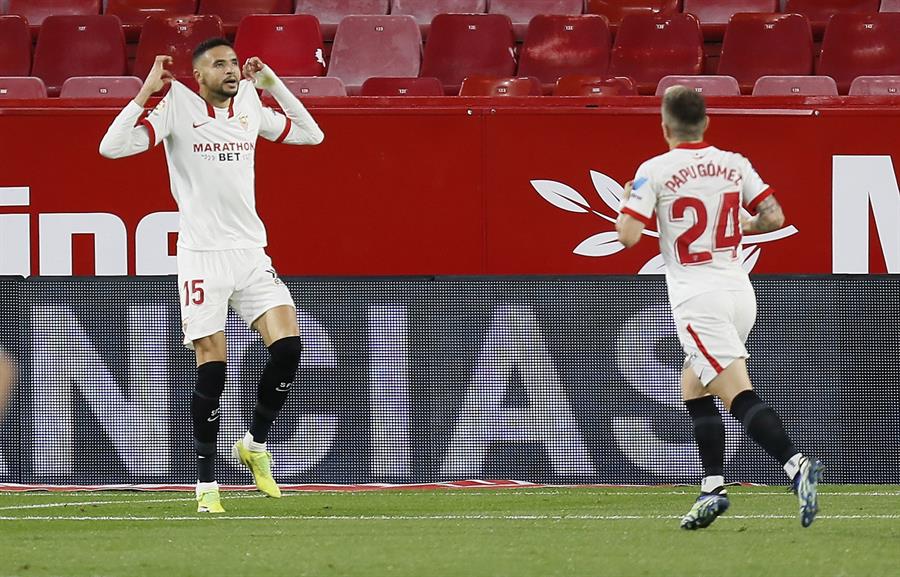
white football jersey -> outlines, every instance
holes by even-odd
[[[743,204],[752,214],[758,204],[775,191],[763,182],[748,160],[742,155],[718,149],[705,143],[688,143],[646,161],[638,168],[631,195],[621,210],[652,227],[654,210],[658,224],[660,248],[666,265],[666,276],[670,301],[672,307],[700,294],[717,290],[742,290],[750,287],[748,275],[742,268],[740,209]]]
[[[255,209],[255,149],[258,136],[277,142],[284,140],[290,130],[291,121],[282,114],[262,105],[252,81],[241,80],[238,92],[227,109],[215,109],[196,93],[177,81],[172,81],[170,91],[141,123],[149,130],[151,147],[160,142],[164,142],[172,193],[178,205],[180,218],[178,246],[200,251],[257,248],[267,246],[266,230]]]

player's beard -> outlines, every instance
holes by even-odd
[[[228,84],[224,80],[215,91],[221,96],[225,98],[229,98],[234,96],[237,94],[239,86],[239,80],[235,80],[233,88]]]

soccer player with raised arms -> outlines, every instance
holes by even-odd
[[[694,434],[704,471],[700,495],[680,523],[683,529],[705,528],[729,507],[724,478],[725,429],[713,397],[719,397],[732,415],[742,423],[748,435],[782,466],[799,498],[801,525],[808,527],[818,512],[817,485],[821,477],[822,463],[799,452],[785,431],[779,415],[754,392],[747,371],[745,341],[755,322],[757,306],[754,290],[741,263],[742,233],[762,233],[780,228],[785,218],[772,188],[765,184],[745,157],[707,144],[703,138],[709,123],[703,97],[689,88],[674,85],[664,93],[662,108],[662,129],[671,150],[641,164],[633,181],[626,185],[621,213],[616,225],[620,241],[628,248],[639,242],[644,227],[652,224],[654,211],[659,225],[659,244],[666,266],[668,294],[680,341],[686,356],[681,382],[683,400],[692,420]],[[755,216],[742,222],[739,214],[742,204]]]
[[[265,448],[269,431],[286,399],[297,370],[302,348],[294,302],[265,252],[266,230],[255,209],[254,162],[257,136],[277,143],[317,145],[325,136],[307,110],[275,74],[257,57],[248,58],[242,68],[229,41],[216,37],[199,44],[193,55],[194,76],[199,86],[199,95],[174,79],[165,66],[172,61],[170,56],[158,56],[140,92],[117,116],[100,143],[100,153],[107,158],[121,158],[147,151],[162,142],[165,147],[171,190],[180,211],[177,262],[184,343],[195,351],[198,370],[191,408],[197,459],[198,481],[196,491],[199,512],[223,513],[214,471],[219,421],[219,401],[226,382],[226,342],[224,331],[229,305],[261,336],[271,355],[259,381],[258,394],[249,431],[232,447],[232,454],[252,472],[257,487],[270,497],[280,497],[280,490],[271,474],[271,456]],[[169,92],[148,116],[141,119],[148,98],[169,84]],[[265,89],[275,97],[284,114],[263,106],[255,89]]]

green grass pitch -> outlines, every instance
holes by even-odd
[[[695,489],[667,487],[470,489],[428,491],[294,492],[277,501],[249,493],[223,493],[227,514],[217,517],[197,515],[191,493],[0,493],[0,576],[151,576],[155,577],[378,576],[688,576],[887,576],[900,574],[900,486],[821,486],[820,516],[809,530],[799,526],[796,498],[781,487],[731,488],[731,509],[707,529],[691,532],[678,529],[678,520],[695,498]]]

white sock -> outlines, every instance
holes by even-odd
[[[785,472],[790,480],[793,481],[793,480],[799,471],[801,462],[804,458],[802,453],[797,453],[789,459],[787,463],[783,467]]]
[[[723,487],[722,493],[724,493],[724,476],[718,475],[714,476],[708,476],[703,478],[701,482],[701,493],[710,493],[721,487]]]
[[[261,443],[255,442],[253,437],[248,430],[243,438],[244,447],[252,452],[264,452],[267,450],[266,443]]]
[[[198,481],[196,485],[195,491],[197,498],[203,492],[211,490],[217,490],[218,486],[217,482],[202,482]]]

